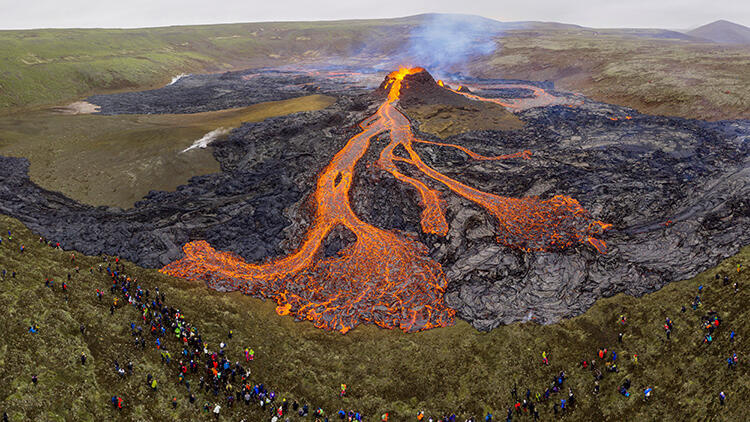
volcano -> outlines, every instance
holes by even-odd
[[[277,302],[279,312],[310,320],[318,327],[338,330],[345,333],[360,323],[373,323],[386,328],[398,327],[405,331],[418,331],[452,323],[454,312],[445,306],[443,297],[447,283],[439,264],[430,259],[424,246],[395,231],[385,231],[364,222],[353,211],[350,204],[350,191],[356,165],[376,136],[387,133],[390,141],[381,152],[377,165],[398,180],[411,186],[420,193],[421,227],[424,233],[446,236],[448,227],[440,192],[427,186],[424,181],[406,175],[397,164],[407,165],[419,171],[423,179],[442,184],[452,192],[480,206],[497,219],[498,242],[524,251],[562,249],[576,242],[587,242],[604,254],[606,243],[595,237],[611,226],[595,220],[573,198],[558,196],[546,201],[533,197],[518,199],[503,197],[480,191],[448,177],[425,164],[413,147],[416,142],[460,149],[476,160],[530,159],[530,151],[491,157],[477,154],[459,145],[430,142],[416,138],[407,118],[393,106],[403,100],[464,104],[472,101],[440,85],[423,68],[403,68],[389,74],[377,90],[387,97],[374,114],[360,123],[361,132],[350,138],[319,177],[314,195],[316,208],[314,220],[299,249],[286,257],[260,265],[250,264],[229,254],[218,252],[203,241],[190,243],[184,247],[186,257],[163,268],[163,273],[190,279],[207,281],[214,288],[224,290],[241,290],[248,294],[269,297]],[[356,240],[336,257],[320,259],[321,245],[331,231],[341,225],[354,234]],[[398,148],[406,152],[406,156],[395,155]]]
[[[708,122],[644,115],[627,108],[595,102],[573,94],[554,91],[548,83],[465,78],[440,84],[422,68],[397,69],[385,77],[359,69],[357,73],[268,69],[199,76],[158,90],[90,97],[106,113],[205,111],[318,92],[338,98],[330,108],[247,124],[210,145],[223,171],[194,178],[174,192],[152,192],[130,210],[88,207],[28,181],[28,161],[0,156],[0,212],[12,215],[42,235],[86,254],[113,254],[174,275],[201,281],[220,291],[235,290],[276,301],[277,311],[326,329],[345,332],[362,323],[411,332],[448,325],[458,316],[482,330],[531,317],[543,323],[584,312],[597,298],[623,292],[637,295],[656,290],[672,280],[687,278],[734,253],[750,240],[748,145],[750,122]],[[442,138],[420,131],[422,121],[410,110],[429,104],[471,110],[490,104],[524,123],[509,129],[470,128]]]
[[[455,106],[472,106],[472,101],[458,93],[439,85],[429,72],[422,68],[412,68],[406,70],[403,79],[398,87],[394,87],[392,81],[398,72],[392,73],[386,77],[375,92],[376,95],[386,97],[393,92],[393,95],[399,94],[397,98],[391,98],[392,101],[398,99],[398,103],[401,108],[419,105],[424,105],[437,104]]]

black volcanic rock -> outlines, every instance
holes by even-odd
[[[93,95],[85,100],[101,107],[99,113],[108,115],[117,114],[179,114],[194,113],[244,107],[263,102],[289,99],[312,94],[336,94],[344,88],[350,94],[357,92],[368,92],[361,87],[345,86],[334,80],[323,78],[317,78],[309,74],[297,72],[273,70],[262,70],[258,71],[246,71],[226,72],[221,74],[189,75],[181,78],[174,83],[157,89],[134,92],[128,92],[112,95]]]
[[[530,109],[517,114],[527,125],[515,131],[473,131],[446,139],[484,155],[508,154],[528,149],[534,152],[531,160],[475,161],[453,148],[420,144],[413,146],[428,166],[465,184],[491,193],[514,197],[568,195],[578,200],[595,218],[615,225],[603,237],[610,250],[605,256],[583,243],[560,252],[524,253],[495,243],[495,220],[484,210],[403,166],[402,171],[443,192],[450,233],[445,238],[420,232],[418,193],[375,165],[384,142],[375,140],[357,166],[351,194],[352,207],[364,222],[413,234],[426,245],[449,279],[446,301],[464,319],[483,330],[534,316],[541,323],[583,313],[595,300],[621,292],[637,295],[656,290],[672,281],[691,277],[733,254],[750,242],[750,121],[707,122],[637,114],[634,110],[586,100],[579,108],[556,106]],[[283,255],[294,249],[311,224],[310,198],[317,175],[380,103],[360,86],[312,79],[312,85],[339,96],[336,104],[326,110],[292,115],[244,125],[211,146],[223,172],[194,178],[174,192],[152,192],[131,210],[88,207],[34,185],[28,178],[28,161],[0,156],[0,212],[17,218],[39,234],[87,254],[116,254],[148,267],[159,267],[180,257],[183,243],[203,238],[218,249],[232,251],[252,262]],[[100,98],[110,112],[127,112],[146,108],[153,111],[198,110],[246,101],[243,90],[215,95],[216,83],[228,89],[245,81],[230,75],[219,82],[208,80],[199,88],[174,84],[185,91],[160,100],[155,92],[141,94],[146,105],[138,105],[138,95],[120,94]],[[401,101],[457,101],[456,94],[438,87],[427,73],[407,81]],[[254,98],[279,99],[303,89],[297,77],[273,76],[274,83],[256,84]],[[352,240],[349,232],[336,232],[326,243],[326,253],[333,254]],[[206,103],[197,104],[192,95],[205,95]],[[505,81],[482,81],[498,85]]]
[[[285,233],[290,226],[304,224],[305,212],[290,213],[291,209],[304,208],[303,202],[315,183],[315,177],[349,137],[358,131],[357,126],[340,124],[365,118],[365,112],[348,112],[357,99],[341,98],[337,104],[322,111],[301,113],[285,118],[272,118],[262,122],[245,124],[220,141],[212,144],[216,158],[220,161],[223,172],[193,178],[174,192],[153,191],[129,210],[90,206],[78,203],[58,193],[42,189],[28,179],[28,161],[20,158],[0,157],[0,212],[20,218],[29,228],[46,237],[58,241],[65,249],[74,249],[87,254],[105,254],[118,255],[147,267],[160,267],[182,256],[181,247],[190,240],[205,239],[218,248],[232,250],[252,261],[281,254],[296,246],[295,241],[283,242],[292,236]]]

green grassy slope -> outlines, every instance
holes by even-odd
[[[750,72],[745,71],[750,65],[750,46],[726,46],[628,35],[627,31],[579,29],[563,29],[555,31],[512,31],[499,41],[503,46],[492,56],[471,65],[473,72],[479,75],[490,76],[501,74],[507,77],[555,80],[558,87],[580,92],[596,100],[629,106],[645,113],[707,119],[719,119],[750,118]]]
[[[418,18],[363,21],[261,23],[191,26],[133,29],[60,29],[13,31],[0,31],[0,109],[11,107],[58,103],[96,92],[129,89],[141,89],[167,83],[171,77],[179,73],[223,71],[251,67],[279,65],[318,58],[322,56],[347,54],[352,46],[361,45],[365,38],[388,37],[408,29]]]
[[[322,406],[330,415],[336,408],[359,409],[371,417],[389,410],[394,421],[414,420],[418,410],[437,417],[452,410],[464,416],[492,410],[498,420],[504,417],[514,384],[521,393],[530,387],[532,394],[542,391],[561,369],[569,374],[565,386],[575,391],[578,403],[569,420],[747,420],[750,415],[750,379],[746,366],[749,268],[737,274],[735,264],[749,265],[750,248],[745,248],[736,256],[692,280],[673,283],[658,292],[637,299],[621,295],[599,301],[585,315],[546,327],[533,323],[514,324],[481,334],[460,320],[454,327],[410,334],[361,326],[346,335],[326,332],[275,314],[274,304],[236,294],[214,293],[201,284],[176,279],[127,264],[127,271],[146,288],[161,287],[167,303],[180,309],[211,345],[227,340],[230,358],[239,360],[243,347],[253,347],[257,357],[251,365],[253,382],[264,382],[283,396]],[[163,366],[151,340],[145,351],[131,345],[128,324],[137,319],[137,311],[128,305],[109,314],[110,295],[108,277],[88,268],[98,266],[102,258],[77,256],[80,274],[73,272],[69,253],[43,246],[18,221],[0,215],[0,228],[5,237],[0,249],[0,268],[9,272],[0,283],[0,325],[5,328],[0,344],[0,407],[14,420],[101,420],[115,417],[108,400],[115,393],[126,399],[126,408],[119,417],[130,420],[198,420],[204,400],[215,401],[213,394],[199,395],[196,405],[188,404],[186,389],[176,381],[176,366]],[[605,373],[599,396],[591,395],[594,382],[591,371],[578,367],[580,360],[594,358],[600,346],[618,352],[619,374]],[[698,320],[710,309],[717,310],[723,321],[711,346],[701,345],[702,333]],[[230,412],[223,411],[222,419],[266,420],[256,408],[241,406]],[[121,379],[113,370],[112,360],[135,362],[135,375]],[[739,294],[713,277],[718,271],[740,281]],[[676,324],[671,341],[666,341],[661,327],[666,316]],[[625,378],[632,380],[631,397],[626,399],[615,391]],[[703,307],[694,311],[688,306],[703,283]],[[736,371],[727,370],[726,358],[735,350],[741,359]],[[157,378],[160,390],[154,393],[147,388],[144,377],[150,373]],[[551,401],[539,404],[542,420],[552,419]],[[647,386],[655,388],[651,403],[642,402],[642,389]],[[72,272],[67,302],[59,285]],[[348,395],[343,400],[337,396],[339,383],[349,384]],[[728,396],[727,405],[720,407],[717,396],[722,389]],[[541,366],[541,351],[547,351],[551,366]],[[94,289],[104,289],[105,299],[98,303]],[[78,361],[81,351],[90,357],[86,367]],[[29,325],[40,324],[39,334],[27,333]],[[53,289],[44,286],[46,276],[56,279]],[[738,334],[733,345],[728,338],[730,329]],[[6,229],[14,231],[14,241],[7,241]],[[616,342],[619,330],[625,333],[623,344]],[[177,396],[179,405],[174,411],[169,402]],[[621,314],[628,316],[625,326],[618,323]],[[30,382],[31,375],[38,374],[38,386]],[[87,333],[81,336],[79,324],[86,324]],[[231,341],[226,338],[229,329],[235,330]],[[22,242],[27,247],[23,255],[18,249]],[[630,358],[638,353],[638,365]],[[560,393],[551,396],[559,404]]]

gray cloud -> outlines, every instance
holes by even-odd
[[[0,0],[0,29],[15,29],[50,27],[140,27],[174,25],[289,20],[318,20],[396,17],[428,12],[476,14],[503,21],[536,20],[565,22],[595,27],[632,27],[691,28],[719,19],[725,19],[750,26],[750,2],[735,0],[716,0],[708,3],[704,0],[630,0],[626,1],[592,0],[565,1],[561,0],[463,0],[347,0],[226,0],[222,1],[190,0],[108,0]]]

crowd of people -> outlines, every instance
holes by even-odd
[[[271,422],[282,422],[294,417],[308,417],[319,422],[332,420],[353,421],[365,420],[364,414],[352,409],[339,409],[330,414],[320,407],[315,407],[308,403],[282,397],[273,389],[253,379],[251,368],[256,360],[255,351],[250,347],[238,347],[233,343],[233,330],[227,330],[226,338],[211,348],[200,331],[179,308],[169,304],[165,295],[158,286],[151,290],[143,287],[137,279],[128,275],[125,264],[117,257],[103,256],[100,265],[88,269],[91,274],[100,273],[109,287],[92,288],[94,300],[104,306],[108,306],[110,315],[121,312],[131,312],[132,320],[128,326],[134,348],[146,353],[153,348],[161,358],[161,362],[174,374],[173,380],[184,389],[184,397],[172,397],[170,404],[175,409],[186,403],[194,407],[195,411],[211,415],[217,419],[237,406],[257,409],[255,413],[265,413]],[[517,419],[540,420],[540,409],[560,418],[576,410],[577,397],[572,388],[565,383],[569,375],[563,369],[553,377],[543,391],[533,392],[528,388],[520,395],[515,386],[511,391],[511,405],[507,408],[506,421]],[[619,373],[617,352],[602,346],[592,359],[581,359],[579,368],[590,372],[593,378],[592,395],[600,395],[601,381],[606,376]],[[703,335],[702,344],[709,347],[720,332],[733,345],[735,340],[735,332],[724,328],[725,324],[717,311],[707,310],[700,319]],[[136,374],[135,364],[130,360],[123,365],[115,359],[112,364],[114,372],[120,377],[129,377]],[[66,300],[72,275],[80,273],[75,254],[70,254],[71,268],[66,281],[57,284]],[[417,421],[432,422],[457,422],[457,414],[448,414],[438,417],[428,417],[423,410],[415,415]],[[627,315],[619,316],[617,342],[621,348],[628,323]],[[668,316],[664,318],[664,342],[672,341],[675,324]],[[626,377],[616,390],[625,400],[631,397],[631,380]],[[113,394],[109,400],[114,411],[121,411],[127,406],[125,397]],[[702,311],[704,286],[700,285],[691,305],[693,310]],[[157,392],[160,380],[150,373],[145,375],[144,381],[150,390]],[[642,391],[642,401],[649,402],[655,392],[653,386],[643,385],[636,391]],[[727,359],[728,370],[735,370],[740,359],[734,351]],[[492,422],[494,417],[489,411],[479,419],[469,418],[465,422]],[[550,353],[543,350],[541,364],[546,367],[550,365]],[[47,277],[44,284],[47,288],[56,289],[55,279]],[[723,390],[716,395],[722,407],[728,399]],[[37,323],[29,325],[29,334],[36,334],[41,329]],[[9,273],[3,268],[2,279],[16,277],[15,270]],[[629,359],[632,366],[638,366],[638,354],[633,354]],[[346,397],[347,385],[341,383],[339,397]],[[59,245],[40,238],[39,242],[58,249]],[[86,365],[88,357],[83,351],[80,355],[80,365]],[[389,412],[374,417],[383,421],[389,420]],[[724,285],[729,285],[731,281],[729,275],[723,275]],[[7,244],[13,241],[12,232],[8,230]],[[736,280],[732,286],[736,294],[740,289]],[[85,324],[79,327],[82,336],[86,334]],[[35,373],[31,380],[35,385],[38,379]],[[20,247],[19,252],[23,255],[25,248]],[[681,310],[684,314],[687,310],[684,305]],[[109,289],[109,299],[104,298]]]
[[[230,345],[233,334],[229,329],[226,339],[220,342],[215,349],[210,347],[196,325],[188,321],[180,309],[168,304],[164,293],[156,287],[153,292],[140,286],[137,280],[126,275],[125,267],[118,258],[105,258],[98,271],[104,271],[111,281],[110,292],[114,297],[109,312],[119,312],[121,307],[132,306],[139,317],[129,325],[134,347],[146,350],[148,343],[160,353],[162,363],[174,371],[176,382],[184,387],[187,402],[194,405],[198,400],[196,392],[213,399],[202,404],[203,412],[211,413],[218,419],[223,409],[231,409],[238,405],[253,406],[268,414],[271,421],[283,421],[288,416],[293,414],[302,417],[310,416],[319,421],[328,420],[326,412],[320,407],[313,408],[310,404],[279,397],[277,393],[263,384],[251,381],[251,364],[255,359],[255,351],[246,347],[243,351],[244,361],[229,358],[234,351]],[[362,420],[361,414],[353,410],[339,410],[339,419],[343,413],[348,420]],[[157,390],[158,382],[152,375],[148,374],[145,381],[151,389]],[[171,404],[176,408],[182,400],[173,397]],[[190,378],[197,379],[197,385],[191,385]],[[96,293],[97,300],[101,300],[101,290]],[[116,362],[116,370],[123,371]]]

